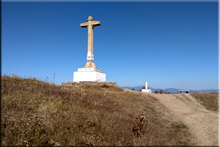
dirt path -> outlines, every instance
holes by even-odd
[[[165,106],[173,112],[175,118],[179,119],[180,120],[186,125],[190,128],[191,132],[197,139],[197,145],[202,146],[218,146],[218,113],[213,112],[209,111],[199,104],[191,95],[187,94],[152,94],[154,93],[150,94],[149,95],[156,98]]]

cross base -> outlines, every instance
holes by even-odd
[[[87,61],[86,65],[85,63],[85,68],[96,68],[95,63],[92,61]]]
[[[101,69],[95,68],[78,68],[78,72],[74,72],[73,75],[74,78],[73,79],[74,82],[83,81],[106,81],[106,74],[101,72]]]

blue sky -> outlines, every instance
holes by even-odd
[[[87,21],[88,16],[93,16],[94,20],[101,21],[101,26],[94,27],[94,63],[105,73],[107,81],[116,82],[120,87],[128,86],[132,87],[144,85],[146,80],[149,86],[155,88],[173,88],[192,89],[196,90],[201,89],[218,89],[218,2],[2,2],[2,70],[2,74],[15,74],[23,78],[35,77],[40,80],[52,82],[55,74],[55,83],[60,85],[61,83],[73,80],[73,74],[77,69],[85,66],[87,51],[87,28],[81,28],[79,24]]]

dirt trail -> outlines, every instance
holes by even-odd
[[[218,146],[218,113],[216,112],[212,112],[206,109],[197,102],[191,95],[187,94],[152,94],[154,93],[150,94],[149,95],[156,98],[164,105],[173,112],[175,118],[181,120],[184,124],[188,126],[191,131],[192,134],[196,137],[197,141],[197,145],[202,146]]]

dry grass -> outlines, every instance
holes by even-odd
[[[218,112],[218,93],[211,92],[207,92],[205,93],[191,93],[192,96],[201,104],[206,108],[209,110]]]
[[[64,146],[114,146],[129,146],[140,145],[144,146],[163,145],[192,145],[190,138],[191,136],[188,132],[187,128],[180,122],[173,122],[165,117],[162,112],[157,109],[160,105],[156,99],[140,93],[131,93],[123,91],[123,89],[118,87],[98,86],[90,86],[72,87],[58,86],[33,79],[24,79],[14,76],[12,77],[5,75],[1,77],[1,106],[2,110],[1,123],[1,144],[4,146]],[[135,117],[139,114],[143,114],[149,122],[142,137],[138,138],[134,137],[133,132]]]

